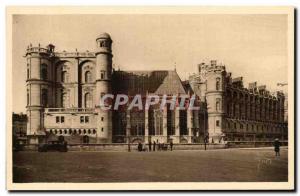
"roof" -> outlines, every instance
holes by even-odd
[[[104,32],[102,33],[100,33],[97,37],[97,39],[111,39],[110,35],[108,33]]]
[[[148,93],[155,94],[169,94],[167,95],[174,94],[187,94],[178,75],[176,71],[170,70],[162,70],[160,71],[114,71],[113,76],[113,91],[116,95],[121,93],[124,94],[133,95],[140,94],[144,95]]]

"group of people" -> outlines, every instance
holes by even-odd
[[[171,140],[169,144],[164,144],[166,143],[160,142],[157,140],[156,141],[154,140],[152,144],[152,141],[149,141],[148,145],[148,149],[147,147],[143,142],[143,145],[140,141],[138,144],[138,151],[159,151],[168,150],[168,145],[169,145],[171,151],[173,151],[173,143]]]

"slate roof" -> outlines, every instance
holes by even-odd
[[[112,77],[112,89],[113,93],[118,94],[123,93],[121,94],[126,94],[134,96],[134,95],[138,94],[145,95],[148,91],[148,93],[161,95],[164,94],[171,95],[171,94],[175,95],[180,94],[187,94],[178,75],[176,71],[170,70],[163,70],[161,71],[114,71]]]

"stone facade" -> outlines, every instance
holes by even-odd
[[[272,94],[267,90],[265,85],[257,86],[257,82],[250,83],[248,88],[244,88],[243,77],[232,78],[231,73],[227,72],[224,65],[220,64],[217,64],[217,61],[213,60],[209,63],[203,63],[199,64],[199,73],[190,76],[189,80],[192,88],[197,95],[201,97],[201,99],[207,103],[208,123],[208,134],[211,142],[234,141],[270,141],[276,138],[283,140],[287,140],[288,133],[287,128],[287,100],[282,92],[278,92]]]
[[[283,94],[278,93],[274,97],[263,87],[257,87],[256,83],[247,88],[243,87],[242,78],[232,79],[230,73],[226,73],[225,66],[217,65],[217,61],[212,61],[209,65],[202,63],[199,67],[199,73],[191,76],[188,81],[181,81],[176,70],[156,71],[125,71],[112,69],[112,38],[106,33],[101,33],[96,40],[97,48],[95,52],[55,52],[55,46],[50,44],[45,48],[38,46],[28,46],[26,54],[27,64],[27,133],[30,143],[39,143],[52,136],[63,137],[70,143],[109,143],[146,142],[153,141],[166,143],[171,140],[175,143],[198,143],[203,142],[205,137],[209,137],[209,143],[224,143],[224,141],[235,140],[270,139],[276,137],[286,139],[287,135],[286,125],[283,118],[284,110],[283,106],[285,99]],[[140,94],[144,100],[149,95],[157,95],[162,98],[165,94],[168,99],[182,95],[190,97],[196,95],[195,105],[200,106],[200,110],[178,110],[178,105],[174,111],[167,108],[160,109],[158,104],[153,106],[148,110],[126,110],[127,105],[117,111],[105,110],[100,109],[100,100],[101,96],[108,93],[113,94],[126,94],[132,99],[136,94]],[[182,100],[176,99],[177,104]]]

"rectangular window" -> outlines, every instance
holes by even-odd
[[[220,125],[220,121],[218,119],[216,122],[216,126],[219,127]]]
[[[61,116],[61,123],[64,123],[64,116]]]
[[[80,123],[84,123],[84,116],[80,116]]]
[[[236,123],[234,123],[234,129],[236,129]]]
[[[104,130],[103,126],[101,129],[102,133]]]
[[[101,121],[104,121],[104,117],[101,117]]]
[[[240,124],[240,129],[243,129],[243,124]]]
[[[56,116],[56,123],[59,123],[60,121],[60,120],[59,116]]]
[[[89,116],[85,116],[85,123],[89,123]]]

